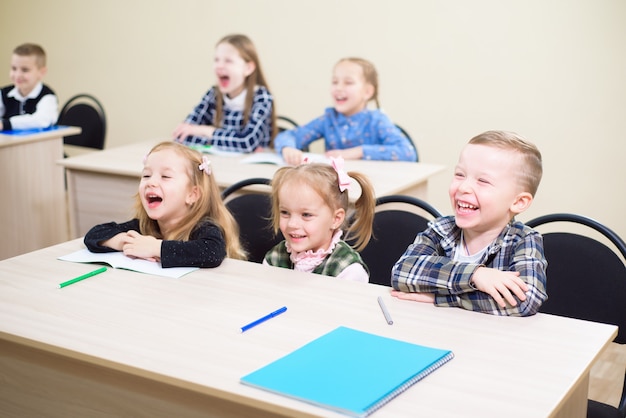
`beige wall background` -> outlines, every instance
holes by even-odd
[[[523,220],[550,212],[574,212],[597,218],[626,238],[626,185],[623,167],[626,150],[626,2],[622,0],[387,0],[302,1],[292,0],[106,0],[3,0],[0,5],[0,59],[4,59],[6,71],[0,75],[1,85],[9,84],[9,60],[13,47],[25,41],[41,43],[49,54],[47,83],[55,89],[62,103],[77,92],[93,93],[104,102],[108,118],[107,148],[152,138],[167,138],[215,80],[212,70],[213,49],[220,36],[237,31],[251,36],[259,50],[262,66],[276,100],[278,112],[304,123],[315,117],[328,105],[331,68],[341,56],[361,56],[374,62],[379,72],[382,108],[410,133],[418,147],[421,161],[444,164],[449,168],[430,183],[429,200],[443,212],[450,213],[447,189],[459,151],[469,138],[488,129],[514,130],[536,143],[543,153],[545,174],[533,207],[519,219]]]

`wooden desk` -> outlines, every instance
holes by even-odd
[[[70,238],[83,236],[93,225],[111,221],[121,222],[132,218],[132,210],[133,198],[138,188],[143,158],[147,153],[160,140],[152,140],[92,153],[62,160],[58,162],[66,168],[69,198]],[[400,162],[366,161],[346,161],[346,171],[360,171],[368,175],[374,186],[377,196],[398,193],[407,194],[426,199],[429,177],[444,170],[444,166],[433,164]],[[271,164],[244,164],[239,161],[245,157],[229,157],[210,155],[211,163],[219,186],[224,188],[246,178],[257,177],[272,178],[278,166]]]
[[[60,261],[55,258],[83,247],[81,241],[76,240],[0,262],[0,411],[7,416],[115,416],[182,417],[232,416],[245,417],[282,416],[340,416],[325,409],[240,384],[239,378],[341,325],[415,343],[453,350],[456,358],[373,414],[375,418],[412,416],[437,417],[585,417],[589,370],[598,353],[616,336],[617,327],[541,314],[526,318],[498,317],[451,308],[444,308],[391,298],[387,287],[345,281],[229,259],[219,268],[199,270],[176,280],[115,269],[59,290],[58,283],[92,270],[95,266]],[[285,304],[289,311],[241,335],[237,328]],[[376,299],[382,294],[395,323],[391,327],[385,322]],[[411,359],[389,358],[389,362],[407,362]]]
[[[3,202],[0,206],[0,229],[2,236],[0,243],[0,259],[6,258],[65,241],[69,238],[63,171],[55,161],[63,157],[63,136],[80,133],[80,127],[66,127],[61,129],[49,130],[28,134],[0,134],[0,165],[2,169],[2,177],[0,181],[0,190]]]

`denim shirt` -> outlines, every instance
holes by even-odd
[[[331,107],[326,109],[324,114],[307,124],[292,130],[281,132],[275,139],[275,149],[280,155],[284,147],[303,149],[318,138],[325,138],[325,150],[345,149],[362,146],[365,160],[417,161],[417,154],[415,148],[410,142],[384,113],[379,110],[372,110],[366,109],[348,118]]]

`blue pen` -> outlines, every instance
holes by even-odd
[[[283,313],[287,310],[286,306],[283,307],[271,313],[244,326],[240,328],[240,332],[242,333],[274,317]]]

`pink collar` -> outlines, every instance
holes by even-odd
[[[313,250],[309,250],[298,253],[291,253],[290,243],[286,242],[287,253],[290,253],[290,259],[294,264],[294,270],[298,271],[311,272],[324,261],[327,256],[332,253],[336,245],[340,240],[343,233],[341,229],[335,231],[329,247],[325,250],[321,249],[314,252]]]

